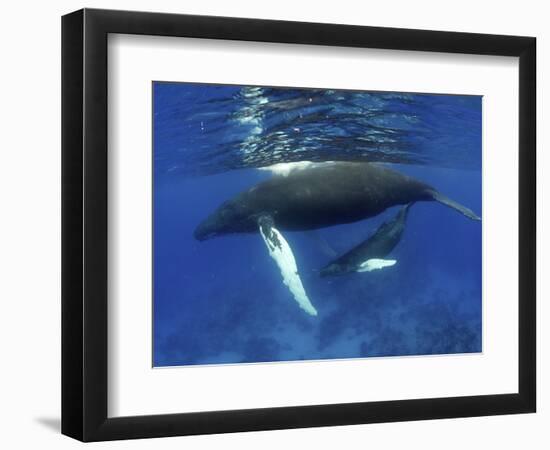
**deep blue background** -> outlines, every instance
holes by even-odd
[[[394,267],[375,272],[321,279],[316,272],[331,259],[316,238],[304,233],[284,233],[294,252],[306,291],[320,314],[312,318],[297,307],[259,235],[233,235],[198,243],[193,237],[194,227],[226,199],[271,175],[255,168],[277,162],[304,160],[362,159],[393,162],[392,167],[433,185],[446,195],[481,214],[481,98],[471,96],[365,93],[338,91],[286,90],[166,83],[154,83],[154,366],[474,352],[481,352],[481,225],[435,202],[417,203],[411,210],[404,238],[392,254],[398,262]],[[367,238],[381,222],[395,215],[396,207],[375,218],[353,224],[323,229],[318,232],[340,254]]]

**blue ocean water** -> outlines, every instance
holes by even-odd
[[[237,363],[481,352],[482,346],[482,310],[481,225],[436,202],[418,202],[411,209],[403,238],[392,253],[397,265],[370,273],[355,273],[333,278],[320,278],[318,270],[334,258],[327,253],[327,245],[340,255],[370,236],[380,224],[394,216],[399,207],[390,208],[378,216],[360,222],[321,229],[314,233],[284,232],[295,256],[303,284],[319,315],[315,317],[305,314],[293,299],[259,234],[236,234],[199,242],[192,237],[195,227],[224,201],[273,175],[259,168],[285,162],[346,160],[378,162],[430,184],[449,197],[481,215],[481,97],[471,96],[251,87],[158,82],[153,84],[154,170],[154,324],[153,366]]]

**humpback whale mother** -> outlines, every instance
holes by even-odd
[[[421,201],[436,201],[454,209],[473,220],[481,220],[474,212],[443,195],[427,184],[375,163],[357,162],[342,162],[308,163],[303,162],[295,164],[296,170],[285,171],[285,175],[275,176],[250,188],[224,203],[198,226],[194,233],[195,239],[202,240],[226,234],[260,232],[272,257],[277,261],[285,282],[302,308],[312,315],[316,314],[303,289],[296,267],[296,263],[290,247],[279,230],[302,231],[359,221],[378,215],[389,207]]]
[[[270,216],[279,230],[303,231],[359,221],[379,214],[388,208],[397,205],[420,201],[437,201],[458,211],[471,219],[480,220],[474,212],[439,193],[436,189],[418,180],[377,164],[360,162],[331,162],[329,163],[317,163],[292,171],[285,176],[275,176],[250,188],[224,203],[198,226],[194,233],[196,239],[201,240],[232,233],[250,233],[259,231],[258,221],[261,216]]]

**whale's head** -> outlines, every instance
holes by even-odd
[[[257,230],[257,223],[249,213],[247,208],[240,202],[234,201],[229,201],[224,203],[197,226],[194,232],[195,239],[202,241],[224,235],[235,233],[252,232]]]

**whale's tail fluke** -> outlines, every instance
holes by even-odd
[[[414,205],[414,202],[410,202],[401,208],[401,209],[396,217],[398,221],[402,221],[405,222],[408,216],[411,206]]]
[[[433,199],[451,208],[456,210],[461,213],[465,216],[473,220],[481,221],[481,218],[468,208],[449,198],[439,192],[435,190],[430,190]]]

